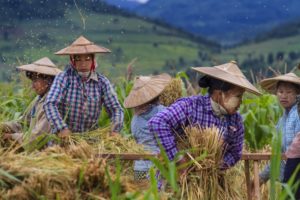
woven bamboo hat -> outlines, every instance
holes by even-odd
[[[65,48],[60,50],[55,53],[57,55],[66,55],[83,54],[87,54],[104,53],[108,53],[112,52],[110,50],[106,48],[95,44],[84,37],[82,36],[79,37],[79,38],[74,41],[71,45]]]
[[[267,91],[273,94],[276,94],[276,90],[278,82],[281,81],[286,82],[293,83],[300,86],[300,77],[293,73],[286,73],[288,74],[281,75],[271,78],[269,78],[265,79],[260,82],[261,87]]]
[[[36,61],[31,64],[24,65],[17,67],[19,70],[33,72],[37,73],[42,74],[53,76],[55,76],[61,72],[62,72],[59,68],[58,69],[49,58],[45,57]]]
[[[199,72],[207,75],[214,78],[227,82],[245,89],[247,91],[256,95],[261,95],[257,88],[254,87],[246,78],[237,65],[236,61],[231,61],[231,62],[223,64],[218,66],[210,67],[195,67],[191,68]]]
[[[151,101],[152,100],[159,96],[161,93],[170,82],[171,80],[171,76],[167,74],[160,74],[162,75],[148,76],[139,76],[135,78],[133,87],[129,94],[124,101],[124,107],[127,108],[132,108],[137,107]]]

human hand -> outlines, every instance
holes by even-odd
[[[186,158],[183,156],[177,163],[176,162],[178,171],[179,179],[181,182],[186,175],[188,171],[188,168],[185,166],[184,165],[188,162]]]
[[[120,134],[118,132],[114,132],[114,131],[110,133],[110,136],[115,137],[113,136],[118,136]]]
[[[11,140],[12,138],[12,134],[8,133],[4,133],[2,137],[4,140]]]
[[[58,133],[58,136],[62,139],[64,139],[70,136],[72,132],[67,128],[66,128],[62,130]]]

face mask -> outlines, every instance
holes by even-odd
[[[239,106],[240,98],[236,97],[230,97],[226,102],[224,101],[224,107],[228,110],[233,110],[237,108]],[[224,99],[225,101],[225,96],[223,92],[222,95],[223,101]]]
[[[90,72],[78,72],[78,73],[81,77],[86,78],[89,76]]]

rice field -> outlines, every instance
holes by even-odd
[[[133,180],[133,162],[129,160],[112,159],[98,156],[103,153],[145,154],[143,147],[135,143],[130,132],[130,122],[132,118],[132,110],[125,110],[125,121],[122,136],[109,137],[110,124],[108,116],[105,112],[99,121],[100,129],[84,134],[75,134],[65,140],[61,140],[55,136],[45,139],[44,137],[34,143],[20,145],[15,142],[0,141],[0,195],[2,199],[247,199],[246,187],[243,162],[239,162],[235,167],[225,172],[219,170],[218,166],[222,157],[222,145],[218,128],[204,129],[196,127],[186,129],[187,140],[182,146],[184,151],[188,149],[188,173],[180,178],[175,162],[168,160],[163,150],[159,158],[153,157],[154,166],[149,175],[149,181],[143,182],[137,182]],[[281,110],[274,107],[276,103],[272,96],[266,94],[258,98],[249,97],[243,100],[243,104],[240,110],[245,120],[246,135],[245,140],[245,151],[262,151],[272,144],[272,136],[268,135],[273,126],[269,120],[276,120],[281,114]],[[26,80],[22,77],[13,83],[1,85],[0,94],[1,101],[0,114],[1,122],[18,119],[34,96]],[[161,101],[168,105],[187,93],[181,78],[177,78],[172,80],[174,85],[167,88]],[[274,199],[282,199],[286,192],[281,190],[281,185],[273,180],[272,184],[261,187],[262,199],[270,198],[270,190],[276,194]],[[127,96],[133,83],[122,79],[115,87],[120,103]],[[56,145],[47,148],[37,145],[49,139],[55,141]],[[264,113],[270,118],[252,118],[247,116],[258,115]],[[257,123],[262,124],[270,128],[257,131]],[[159,170],[161,179],[157,179],[155,170]],[[163,183],[162,189],[158,190],[157,185]],[[280,149],[274,143],[273,149]]]

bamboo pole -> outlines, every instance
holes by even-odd
[[[245,160],[245,169],[246,183],[248,200],[252,199],[251,183],[250,178],[250,169],[249,164],[250,166],[250,161],[254,161],[254,191],[255,195],[254,199],[260,199],[259,178],[259,162],[262,160],[270,160],[272,154],[270,153],[248,153],[246,152],[242,154],[242,160]],[[285,155],[283,153],[281,157],[282,160],[286,160],[287,159]]]
[[[254,161],[254,165],[253,163],[254,171],[254,199],[256,200],[260,200],[260,192],[259,177],[259,161],[255,160]]]
[[[248,200],[249,200],[253,199],[251,197],[251,188],[250,173],[250,167],[249,160],[245,160],[245,174],[246,182],[247,192],[247,196]]]

